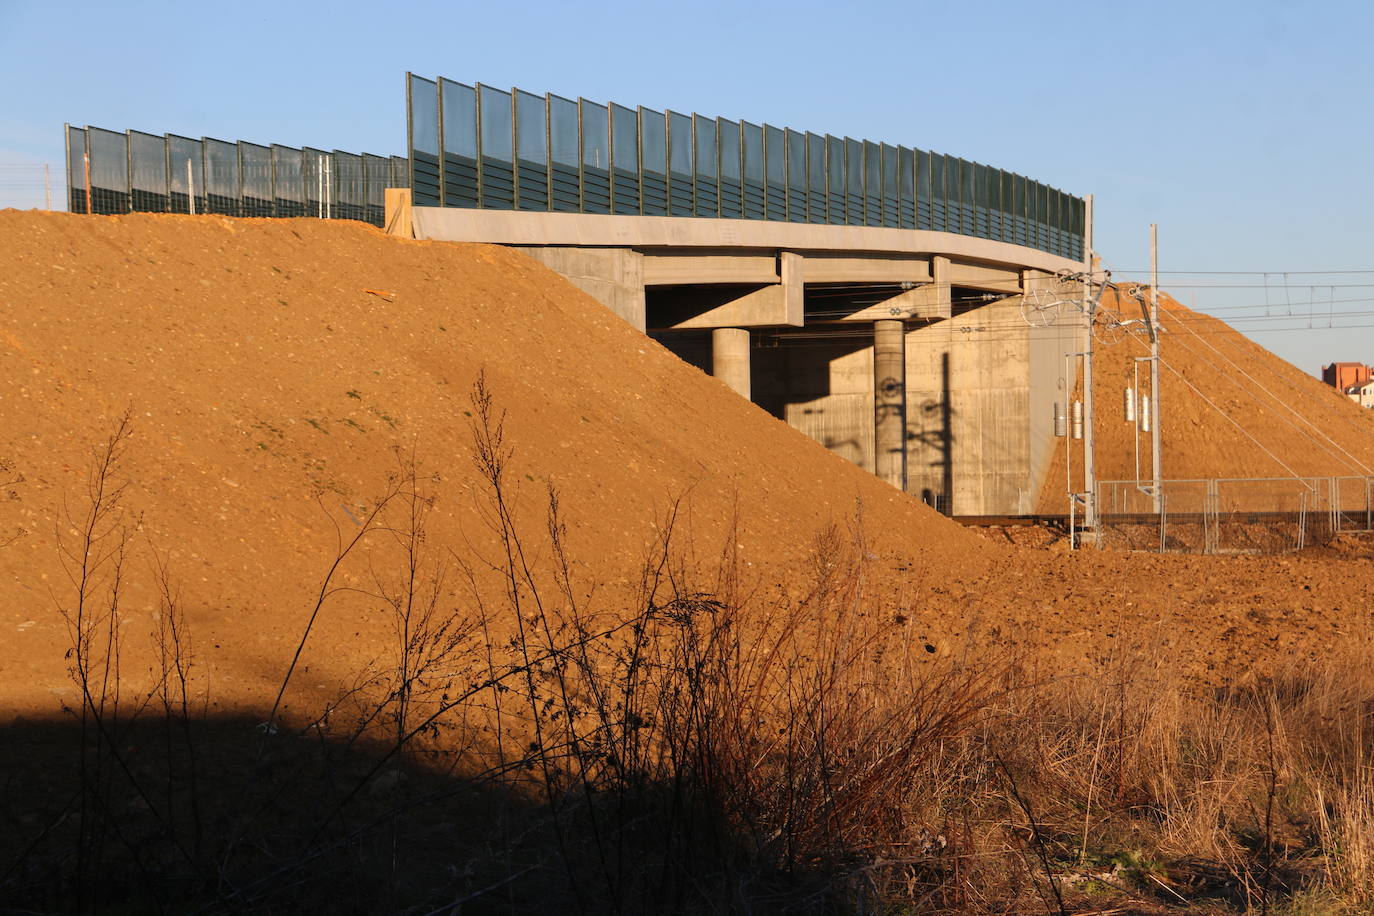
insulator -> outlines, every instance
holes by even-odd
[[[1057,437],[1065,437],[1068,432],[1067,418],[1061,403],[1055,401],[1054,406],[1053,420],[1054,434]]]
[[[1072,405],[1072,437],[1075,439],[1082,439],[1084,434],[1083,409],[1082,401],[1075,400]]]
[[[1135,401],[1135,390],[1131,387],[1126,387],[1124,391],[1124,418],[1126,422],[1134,422],[1136,418]]]
[[[1148,433],[1151,429],[1151,407],[1149,395],[1142,395],[1141,400],[1141,430]]]

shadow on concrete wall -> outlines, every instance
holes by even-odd
[[[920,399],[911,405],[908,413],[906,443],[909,469],[908,490],[919,494],[922,501],[945,514],[953,514],[954,473],[953,452],[954,441],[950,354],[946,351],[941,356],[941,386],[938,396]]]
[[[811,437],[826,448],[867,469],[873,470],[874,399],[871,362],[862,361],[842,370],[836,365],[857,353],[871,349],[872,340],[861,335],[850,337],[802,338],[792,335],[776,337],[763,336],[763,346],[754,350],[753,395],[756,404]]]

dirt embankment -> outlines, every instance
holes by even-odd
[[[257,707],[271,698],[337,548],[398,467],[397,449],[439,475],[426,543],[451,565],[441,600],[457,609],[469,600],[454,564],[471,563],[477,579],[499,588],[481,562],[495,550],[482,482],[472,460],[470,387],[483,369],[505,420],[521,524],[536,535],[544,523],[546,484],[559,488],[578,580],[609,608],[633,589],[638,562],[676,500],[682,500],[677,532],[706,565],[731,542],[759,609],[797,598],[818,530],[851,523],[859,504],[873,559],[862,597],[941,656],[969,644],[1032,658],[1055,672],[1083,671],[1132,651],[1156,652],[1180,669],[1214,681],[1236,676],[1253,665],[1315,657],[1368,619],[1371,560],[1346,556],[1275,560],[1062,555],[995,544],[969,533],[877,481],[683,363],[537,263],[500,247],[401,241],[352,223],[150,216],[96,217],[0,212],[0,454],[5,496],[0,508],[0,696],[11,711],[52,712],[71,693],[63,653],[71,641],[58,609],[72,605],[71,569],[60,549],[76,543],[93,450],[127,409],[133,428],[119,471],[130,538],[123,609],[128,677],[147,674],[143,642],[159,611],[152,557],[165,557],[214,706]],[[359,553],[335,583],[354,589],[331,597],[301,661],[298,705],[334,694],[395,638],[374,594],[378,571]]]
[[[1374,476],[1374,412],[1362,408],[1320,380],[1285,361],[1216,318],[1191,310],[1161,291],[1161,466],[1164,479]],[[1135,361],[1151,354],[1148,339],[1140,328],[1140,303],[1126,295],[1126,282],[1104,293],[1102,309],[1134,324],[1139,332],[1104,335],[1095,344],[1094,391],[1097,408],[1096,468],[1099,480],[1137,480],[1137,459],[1141,477],[1151,476],[1151,435],[1125,419],[1124,390],[1138,386],[1140,393],[1149,393],[1149,364]],[[1041,497],[1040,511],[1048,513],[1065,511],[1064,444],[1062,440]],[[1075,488],[1081,488],[1081,444],[1074,443]]]

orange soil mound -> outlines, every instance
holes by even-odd
[[[1374,476],[1374,412],[1362,408],[1326,384],[1285,361],[1217,319],[1192,310],[1160,292],[1161,351],[1162,472],[1165,479]],[[1136,384],[1135,359],[1150,354],[1148,339],[1142,335],[1125,335],[1115,344],[1099,340],[1095,347],[1094,390],[1098,412],[1096,454],[1097,475],[1100,480],[1135,480],[1137,440],[1141,477],[1151,476],[1150,433],[1134,434],[1135,424],[1125,421],[1123,390]],[[1066,508],[1063,442],[1041,497],[1041,512],[1062,512]],[[1101,306],[1124,319],[1141,319],[1140,306],[1122,291],[1108,289]],[[1149,365],[1141,362],[1138,381],[1142,392],[1149,393]],[[1081,457],[1074,451],[1075,488],[1081,488]]]
[[[80,514],[91,450],[131,406],[134,432],[122,472],[129,481],[128,508],[142,515],[140,546],[166,551],[204,647],[271,681],[336,547],[335,523],[361,516],[397,463],[393,448],[415,449],[421,465],[444,476],[430,532],[439,544],[490,543],[477,511],[479,483],[471,458],[469,386],[483,368],[506,422],[530,530],[540,531],[546,479],[561,488],[573,555],[597,560],[597,575],[633,576],[635,563],[674,498],[686,495],[700,549],[718,552],[738,496],[742,522],[738,538],[745,562],[763,564],[804,553],[815,530],[850,517],[859,499],[874,529],[928,534],[917,539],[949,564],[958,551],[977,552],[978,539],[747,404],[714,380],[681,362],[537,263],[503,247],[396,241],[358,223],[137,216],[103,219],[11,212],[0,214],[4,269],[0,274],[0,427],[8,431],[0,454],[18,479],[0,513],[7,539],[19,527],[27,533],[0,552],[6,640],[20,650],[2,659],[8,681],[25,662],[50,688],[65,633],[52,608],[71,591],[57,560],[54,530],[66,507]],[[336,659],[339,676],[385,636],[362,604],[328,617],[315,644],[341,646],[370,631],[356,658]],[[141,575],[131,577],[127,610],[146,619],[155,603]]]
[[[103,218],[0,211],[0,603],[0,709],[48,713],[73,696],[62,657],[70,641],[58,611],[73,591],[56,543],[83,510],[91,451],[127,407],[135,423],[121,471],[132,525],[124,613],[127,678],[148,676],[146,640],[158,608],[150,565],[154,550],[166,556],[192,633],[196,660],[214,708],[259,708],[273,696],[342,532],[381,489],[401,447],[441,474],[428,540],[439,552],[492,555],[468,428],[468,387],[483,367],[507,419],[523,521],[534,531],[542,524],[544,481],[559,486],[580,576],[615,603],[672,500],[687,495],[684,529],[703,556],[720,551],[738,505],[740,555],[761,608],[800,590],[814,533],[851,517],[858,500],[876,559],[864,585],[867,604],[941,655],[968,644],[1040,659],[1050,672],[1090,670],[1133,653],[1156,651],[1179,671],[1218,681],[1259,665],[1315,657],[1367,621],[1371,561],[1345,554],[1293,561],[1048,553],[992,543],[958,527],[825,450],[682,362],[531,259],[499,247],[401,241],[353,223],[149,216]],[[289,703],[310,707],[348,683],[395,638],[376,601],[354,591],[332,598],[307,649]],[[374,589],[366,561],[356,558],[338,581],[358,589]],[[441,600],[461,607],[463,589],[451,584]]]

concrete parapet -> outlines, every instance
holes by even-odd
[[[415,237],[436,240],[485,242],[519,246],[661,248],[690,248],[716,250],[734,248],[770,251],[865,253],[929,256],[933,253],[972,263],[1052,271],[1080,269],[1080,263],[1050,253],[1009,243],[937,231],[750,220],[492,210],[452,207],[414,207]]]

